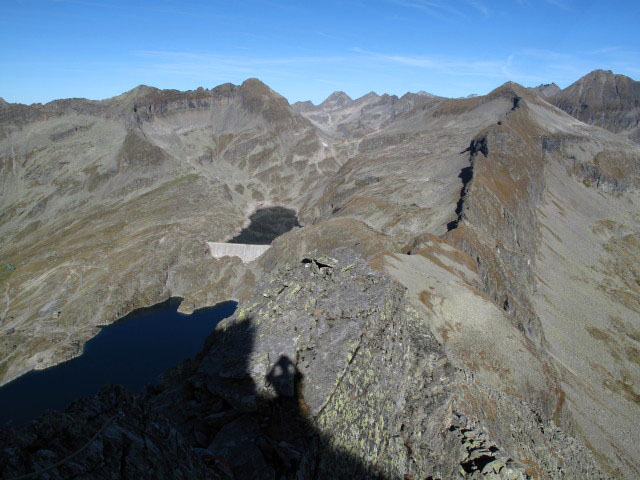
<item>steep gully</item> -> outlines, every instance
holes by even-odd
[[[462,211],[469,182],[473,179],[473,165],[475,157],[480,151],[485,157],[488,156],[488,149],[486,137],[472,140],[469,147],[460,153],[470,152],[470,166],[462,168],[458,176],[462,181],[463,185],[460,193],[460,197],[456,205],[455,211],[457,218],[447,224],[447,230],[448,232],[458,227],[459,223],[462,218]]]

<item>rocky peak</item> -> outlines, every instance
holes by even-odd
[[[583,77],[582,80],[591,79],[603,79],[610,78],[616,76],[613,72],[612,70],[596,69]]]
[[[360,103],[373,101],[377,100],[381,98],[382,97],[373,91],[372,91],[355,100],[355,103]]]
[[[265,84],[256,78],[251,78],[242,83],[238,90],[241,99],[243,107],[253,114],[259,113],[269,122],[274,124],[293,120],[294,114],[287,100],[282,96],[275,92]]]
[[[136,103],[140,103],[151,97],[155,94],[162,91],[156,88],[144,85],[140,85],[128,91],[114,97],[104,100],[104,103],[111,106],[117,106],[128,107],[128,106]]]
[[[557,93],[550,98],[551,103],[583,122],[599,126],[615,133],[622,133],[636,141],[640,141],[640,82],[623,75],[615,74],[610,70],[595,70],[561,91]]]
[[[618,75],[614,75],[611,70],[595,70],[572,84],[563,91],[565,94],[578,95],[593,101],[598,94],[605,94],[607,98],[615,98],[619,94],[615,91],[618,81],[628,77]]]
[[[347,94],[341,91],[334,92],[318,106],[324,110],[332,110],[349,106],[353,104],[354,100],[350,98]]]
[[[640,83],[624,75],[615,74],[610,70],[595,70],[580,79],[562,91],[561,97],[576,96],[583,100],[587,100],[594,104],[605,104],[611,101],[615,101],[632,102],[640,99]]]
[[[501,98],[508,99],[512,104],[512,110],[515,110],[523,105],[523,100],[534,101],[536,95],[531,93],[528,89],[514,82],[508,81],[485,96],[477,97],[473,97],[471,100],[479,101],[483,103],[492,101]]]
[[[285,98],[275,92],[263,82],[257,78],[249,78],[243,82],[240,86],[240,91],[244,93],[245,92],[250,92],[253,94],[257,94],[270,96],[280,98]]]
[[[140,85],[126,92],[119,97],[125,96],[129,98],[134,98],[143,97],[159,91],[159,89],[157,88],[145,85]]]

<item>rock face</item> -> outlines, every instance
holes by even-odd
[[[213,478],[201,458],[192,447],[165,418],[150,411],[141,399],[137,399],[120,387],[108,387],[95,396],[75,404],[64,413],[54,412],[46,414],[29,428],[19,432],[7,431],[0,433],[3,448],[0,454],[1,479],[23,478],[117,478],[130,479],[139,478]],[[36,472],[34,477],[22,477]]]
[[[601,127],[616,133],[623,133],[636,142],[640,142],[640,83],[626,76],[614,74],[610,71],[597,70],[585,76],[565,89],[552,95],[546,95],[551,103],[573,116],[584,122]]]
[[[405,289],[384,274],[374,270],[351,250],[344,248],[321,255],[306,255],[299,261],[262,278],[252,298],[235,315],[219,324],[196,360],[168,372],[163,383],[134,398],[113,387],[68,409],[65,413],[53,413],[22,431],[5,432],[0,458],[4,479],[56,465],[46,471],[50,479],[89,475],[93,478],[337,478],[498,478],[521,479],[542,475],[546,478],[603,478],[586,448],[542,418],[530,404],[486,386],[470,383],[468,373],[452,364],[441,345],[432,334],[427,321],[407,304]]]

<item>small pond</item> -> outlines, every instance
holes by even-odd
[[[262,245],[269,245],[277,237],[289,231],[294,227],[299,226],[297,215],[295,211],[284,207],[269,207],[258,210],[249,217],[250,225],[244,229],[235,237],[231,239],[228,243],[232,243]]]
[[[10,423],[17,426],[36,418],[47,409],[63,409],[73,401],[95,393],[105,384],[119,384],[136,393],[145,385],[152,382],[164,371],[183,360],[194,356],[202,349],[204,341],[221,320],[232,315],[236,307],[236,302],[226,302],[196,311],[191,316],[177,312],[181,299],[173,298],[163,303],[133,312],[119,321],[102,329],[95,337],[86,343],[82,355],[65,363],[43,370],[30,372],[0,388],[0,427]]]

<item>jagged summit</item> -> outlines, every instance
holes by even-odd
[[[639,88],[633,84],[640,84],[625,75],[615,74],[610,70],[594,70],[581,78],[562,91],[564,96],[571,95],[577,95],[589,100],[593,100],[600,94],[604,94],[603,101],[620,98],[624,100],[635,94],[640,98],[640,91],[634,91]],[[623,91],[616,91],[617,87],[622,87]]]
[[[508,81],[490,92],[485,96],[474,97],[474,98],[490,100],[499,97],[504,97],[512,100],[514,109],[517,108],[521,100],[537,101],[537,95],[533,93],[528,89],[517,83],[512,81]]]
[[[556,94],[561,91],[557,84],[553,83],[548,84],[542,84],[532,89],[536,91],[544,97],[550,97]]]
[[[360,97],[355,100],[355,103],[362,103],[370,101],[374,101],[382,97],[375,92],[373,91],[370,92]]]
[[[241,84],[241,88],[250,90],[264,94],[281,97],[278,93],[274,91],[267,85],[258,78],[253,77],[246,80]]]
[[[317,108],[312,101],[308,100],[306,101],[300,101],[296,102],[291,105],[296,111],[307,111],[312,110]]]

